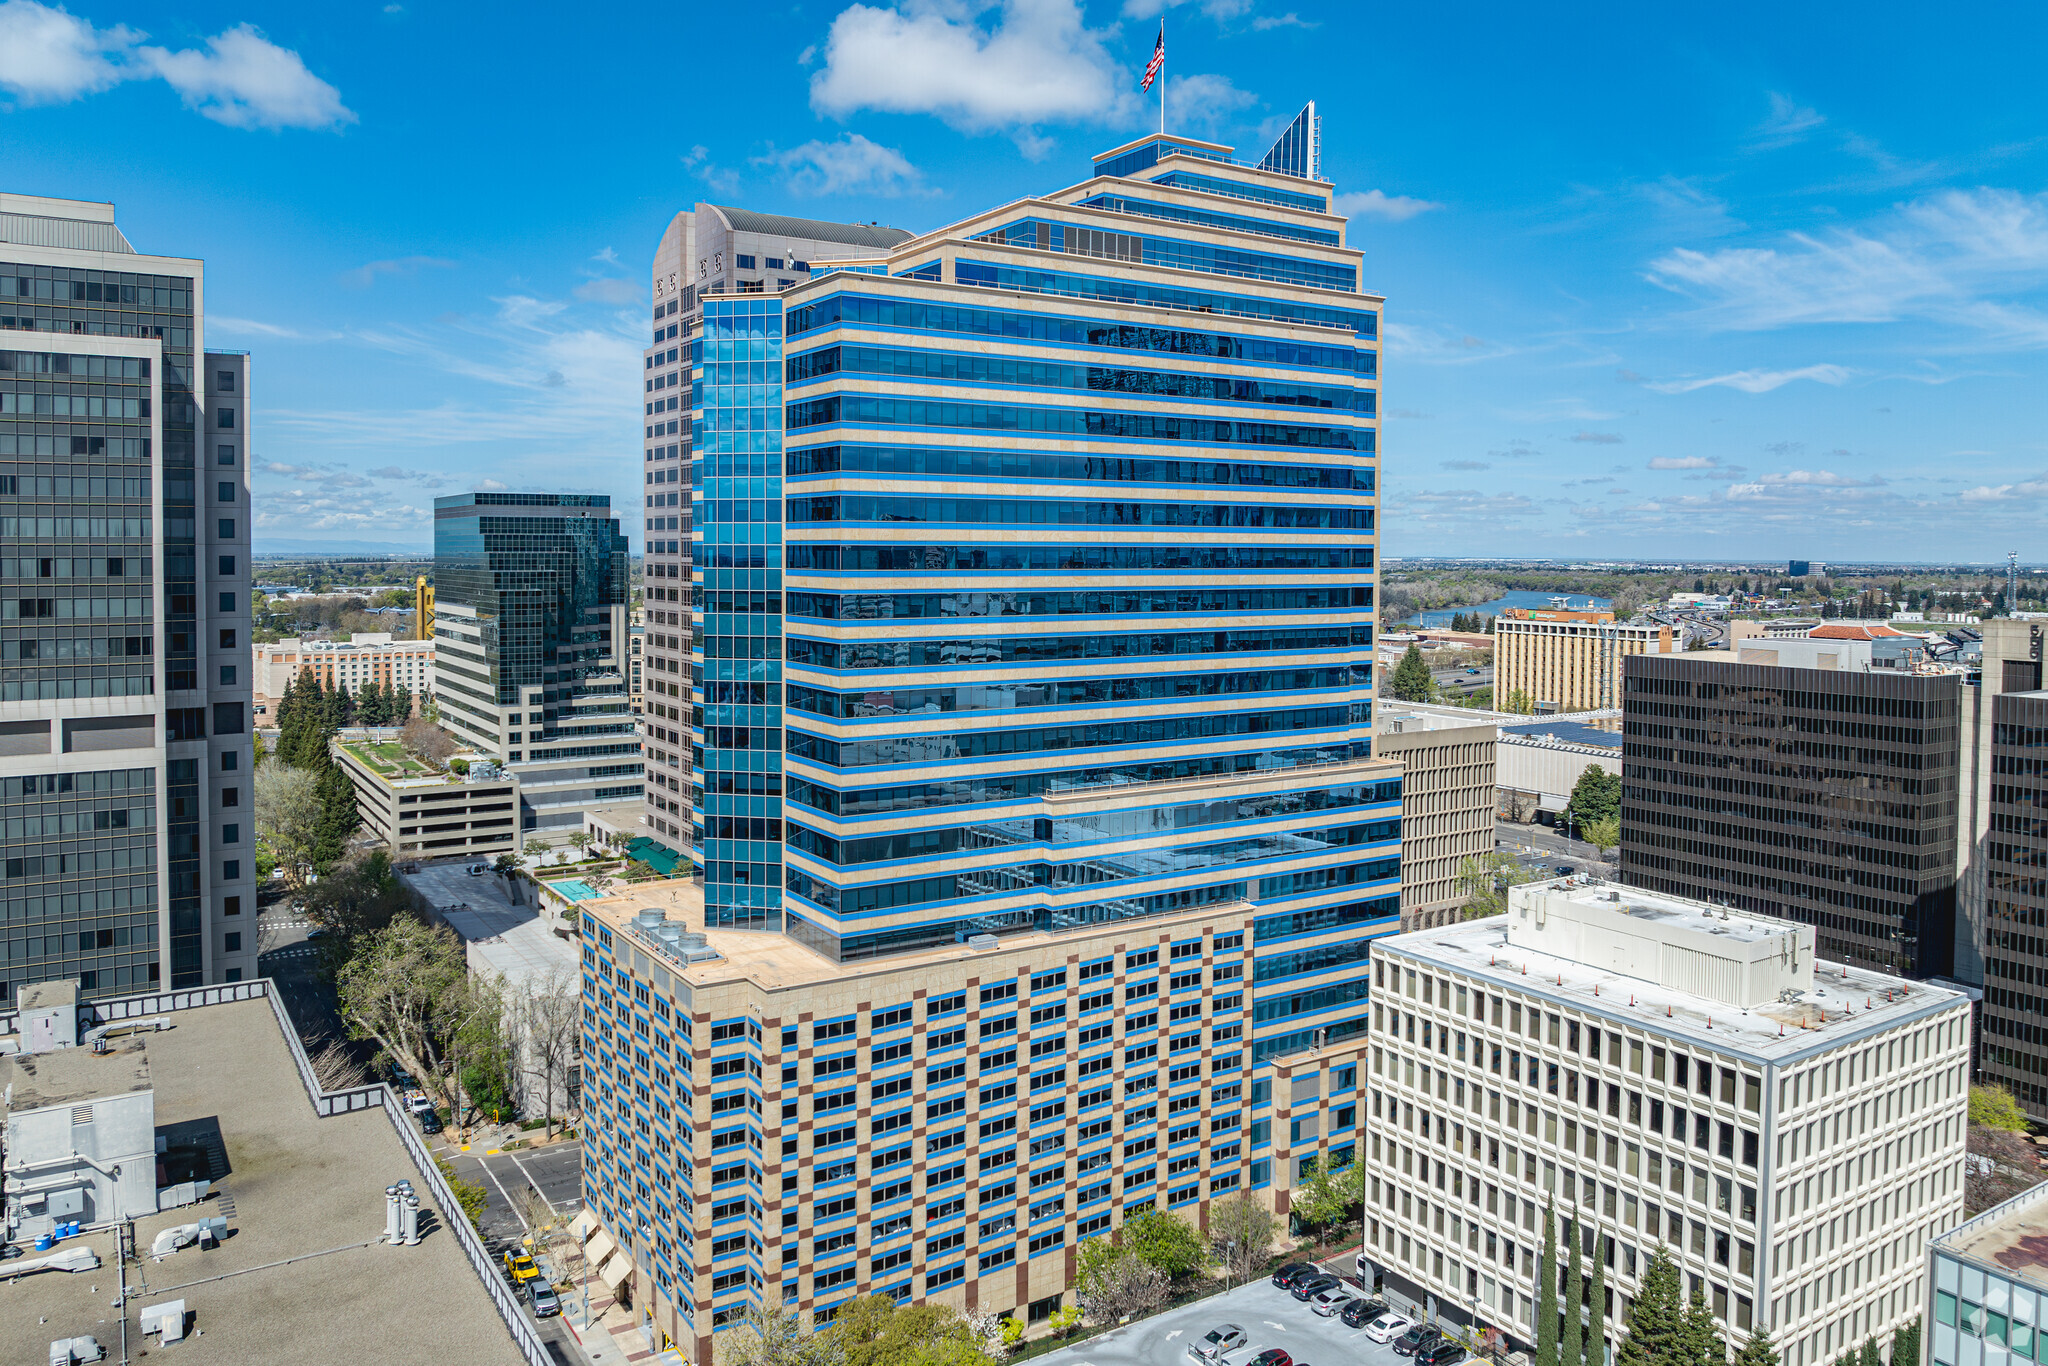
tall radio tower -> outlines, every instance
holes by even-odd
[[[2009,616],[2017,613],[2017,551],[2009,551],[2006,597],[2006,609]]]

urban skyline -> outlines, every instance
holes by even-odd
[[[2043,228],[2033,94],[1979,104],[1940,98],[1940,75],[1961,69],[2003,91],[2032,87],[1996,77],[2038,16],[2015,15],[2014,41],[1987,52],[1960,35],[1928,38],[1927,79],[1903,90],[1875,77],[1879,48],[1813,12],[1702,33],[1546,24],[1501,8],[1479,48],[1422,13],[1376,19],[1370,79],[1350,69],[1345,14],[1213,5],[1176,12],[1169,35],[1167,122],[1180,133],[1263,147],[1306,98],[1318,99],[1332,131],[1326,154],[1373,277],[1404,314],[1386,342],[1405,397],[1386,417],[1389,553],[1863,558],[1889,538],[1928,558],[1974,559],[1979,535],[2024,536],[2048,491],[2026,397],[2038,387]],[[638,351],[647,295],[635,268],[675,210],[699,201],[919,230],[1044,187],[1048,170],[1143,131],[1156,115],[1134,92],[1158,4],[1135,0],[1123,8],[1003,5],[969,20],[935,10],[844,7],[791,21],[785,47],[747,41],[744,16],[695,18],[690,37],[724,50],[709,114],[681,136],[658,116],[661,54],[634,11],[596,16],[565,35],[549,77],[562,99],[601,79],[610,135],[595,145],[539,107],[476,117],[496,103],[466,72],[523,69],[524,26],[460,37],[469,61],[427,78],[412,65],[456,40],[448,20],[390,4],[358,33],[311,26],[299,15],[235,12],[270,34],[241,41],[185,16],[77,10],[45,70],[0,67],[17,190],[116,201],[139,231],[214,256],[223,342],[266,348],[276,415],[257,455],[258,548],[426,543],[431,496],[477,487],[556,488],[561,468],[629,513],[632,429],[621,422],[620,362]],[[216,186],[92,155],[114,124],[157,113],[245,170]],[[532,163],[576,166],[567,193],[516,196],[498,147],[517,141]],[[1601,69],[1613,83],[1595,93],[1536,84],[1548,69]],[[118,23],[152,30],[166,55],[154,64],[110,36]],[[878,46],[900,39],[916,51],[892,82],[880,79]],[[228,53],[273,59],[280,78],[264,89]],[[59,12],[11,0],[7,23]],[[1682,110],[1659,96],[1672,78],[1689,90]],[[1388,125],[1382,107],[1433,111]],[[1625,103],[1639,112],[1619,128],[1604,113]],[[970,79],[930,71],[943,57]]]

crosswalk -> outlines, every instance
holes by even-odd
[[[315,946],[299,945],[286,948],[271,950],[261,955],[263,961],[297,960],[317,957],[320,950]]]

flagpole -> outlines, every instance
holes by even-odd
[[[1163,39],[1164,31],[1164,16],[1162,12],[1159,41],[1162,58],[1160,70],[1160,135],[1164,135],[1166,131],[1166,89],[1167,73],[1164,57]]]

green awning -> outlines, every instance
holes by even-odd
[[[687,873],[691,866],[687,856],[647,836],[639,836],[630,841],[627,847],[627,853],[630,858],[646,863],[659,875],[665,878],[675,876],[679,866]]]

